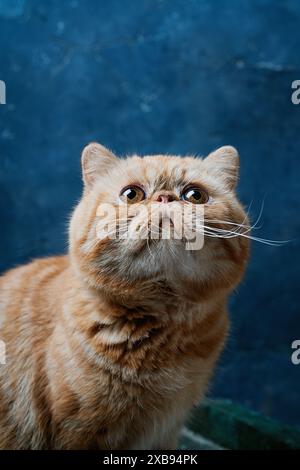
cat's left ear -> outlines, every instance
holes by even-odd
[[[105,147],[97,143],[94,142],[87,145],[84,149],[82,153],[81,164],[82,162],[82,174],[85,186],[90,187],[92,186],[98,176],[104,173],[110,169],[117,161],[117,157],[109,150]]]
[[[224,181],[225,185],[231,190],[234,190],[236,186],[238,181],[239,169],[239,156],[237,151],[234,147],[230,146],[223,146],[211,153],[206,157],[204,161],[206,164],[209,171]]]

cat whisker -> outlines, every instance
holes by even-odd
[[[210,237],[221,238],[229,238],[244,237],[250,240],[256,241],[263,244],[274,246],[281,246],[286,244],[290,242],[290,240],[275,240],[258,237],[251,235],[247,235],[248,230],[244,232],[229,231],[221,229],[215,229],[211,227],[205,226],[203,225],[202,227],[196,228],[196,231]]]

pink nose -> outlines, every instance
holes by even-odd
[[[154,195],[154,200],[157,202],[168,203],[173,201],[177,199],[177,198],[175,195],[175,194],[167,192],[159,192]]]

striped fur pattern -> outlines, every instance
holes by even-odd
[[[85,148],[82,158],[84,189],[83,195],[71,218],[69,251],[67,255],[37,260],[27,265],[11,270],[0,278],[0,339],[6,343],[6,365],[0,365],[0,449],[176,449],[179,431],[193,405],[203,397],[228,332],[227,298],[242,277],[248,257],[248,240],[242,237],[226,238],[205,237],[204,247],[198,251],[187,251],[181,240],[135,241],[96,237],[97,208],[101,202],[113,204],[119,210],[118,223],[122,221],[124,207],[119,197],[121,188],[131,184],[140,184],[145,190],[148,198],[140,203],[148,205],[158,191],[171,191],[179,201],[179,194],[184,185],[192,183],[205,188],[211,198],[205,209],[205,219],[245,223],[246,215],[237,199],[235,191],[238,169],[238,155],[233,147],[223,147],[205,158],[166,156],[136,156],[120,159],[99,144],[91,144]]]

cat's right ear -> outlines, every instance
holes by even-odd
[[[97,178],[97,176],[102,174],[109,170],[117,161],[117,157],[109,150],[105,147],[97,143],[94,142],[87,145],[84,149],[82,153],[81,164],[82,162],[82,175],[84,183],[86,187],[91,187],[94,183]]]

